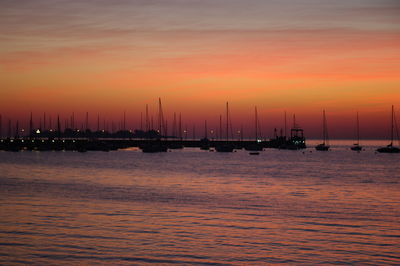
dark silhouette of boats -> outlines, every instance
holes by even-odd
[[[149,141],[142,144],[139,148],[145,153],[146,153],[167,152],[168,148],[168,147],[161,139],[164,131],[166,134],[166,127],[165,127],[163,114],[161,100],[159,97],[158,119],[159,125],[159,127],[158,132],[160,136],[160,138],[154,141]]]
[[[279,149],[295,150],[304,149],[306,148],[304,133],[304,130],[297,125],[295,114],[293,117],[293,128],[291,128],[290,134],[290,138],[279,146]]]
[[[354,151],[362,151],[362,146],[360,146],[359,141],[360,138],[359,133],[359,115],[357,111],[356,122],[356,143],[354,143],[352,147],[350,149]]]
[[[229,143],[229,118],[230,120],[229,113],[229,106],[227,101],[226,106],[226,141],[227,142],[218,144],[215,146],[215,150],[218,152],[233,152],[233,151],[235,147],[232,143]],[[221,133],[222,135],[222,132]]]
[[[148,153],[167,152],[168,148],[168,146],[164,144],[161,140],[158,140],[154,141],[147,143],[141,147],[142,152],[147,153]]]
[[[257,107],[255,107],[255,139],[254,143],[251,143],[245,146],[245,150],[250,151],[263,151],[263,147],[264,148],[259,141],[260,141],[258,136],[259,128],[259,123],[258,118]]]
[[[315,148],[318,151],[328,151],[330,149],[329,142],[327,126],[327,122],[325,112],[325,110],[323,110],[323,143],[317,145]]]
[[[209,150],[210,148],[210,142],[208,138],[207,119],[206,121],[205,119],[204,130],[204,138],[200,139],[200,149],[203,150]]]
[[[392,104],[391,117],[391,140],[390,144],[385,147],[378,148],[377,151],[377,152],[382,153],[400,153],[400,149],[394,146],[393,147],[394,131],[396,129],[397,134],[398,132],[396,123],[394,110],[394,106]]]

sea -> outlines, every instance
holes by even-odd
[[[351,141],[331,141],[332,150],[328,152],[316,151],[313,147],[319,141],[307,141],[309,148],[298,151],[268,149],[255,156],[244,150],[231,153],[219,153],[190,148],[163,153],[146,154],[134,148],[109,152],[87,152],[47,151],[0,152],[0,265],[169,265],[173,264],[194,265],[265,265],[278,264],[301,265],[323,264],[328,265],[400,265],[400,154],[380,154],[375,152],[376,148],[387,143],[383,141],[363,141],[364,150],[360,152],[350,151]]]

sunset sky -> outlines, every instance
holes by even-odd
[[[164,111],[169,123],[174,112],[182,113],[184,124],[191,128],[195,123],[199,133],[206,118],[211,128],[216,126],[220,114],[224,112],[225,102],[230,101],[233,128],[248,127],[249,134],[253,130],[254,106],[258,106],[263,135],[272,136],[273,128],[283,127],[283,114],[286,109],[289,123],[296,112],[297,121],[305,130],[306,137],[319,138],[321,134],[322,109],[326,110],[331,138],[353,138],[356,112],[359,111],[363,138],[384,138],[388,136],[390,108],[394,104],[400,121],[400,2],[396,0],[345,0],[341,1],[321,0],[252,0],[246,1],[230,0],[93,0],[89,1],[45,0],[1,0],[0,5],[0,113],[4,121],[10,118],[26,124],[31,110],[37,120],[45,112],[54,117],[59,114],[66,119],[73,111],[82,121],[87,111],[94,120],[98,112],[102,118],[118,121],[125,109],[130,129],[140,127],[140,113],[145,111],[146,103],[155,116],[158,98],[162,99]]]

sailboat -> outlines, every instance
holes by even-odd
[[[391,140],[390,144],[385,147],[378,148],[377,151],[377,152],[384,153],[400,153],[400,149],[396,147],[393,146],[394,133],[395,125],[395,120],[394,107],[392,104],[391,122]],[[396,130],[397,132],[397,128],[396,126]]]
[[[362,150],[362,146],[360,146],[359,141],[359,115],[357,111],[356,127],[356,133],[357,141],[350,149],[354,151],[360,151]]]
[[[204,139],[203,137],[200,141],[201,144],[200,149],[203,150],[209,150],[210,148],[210,142],[208,138],[207,121],[208,120],[205,120],[204,129]]]
[[[328,151],[330,149],[328,137],[327,127],[327,123],[326,119],[325,110],[323,110],[323,143],[320,144],[315,147],[317,151]]]
[[[261,151],[263,150],[263,146],[259,143],[259,139],[258,135],[259,129],[259,124],[257,111],[257,107],[255,107],[255,142],[250,144],[245,147],[245,150],[250,151]]]
[[[223,143],[216,145],[215,150],[218,152],[233,152],[235,146],[230,143],[229,142],[229,106],[227,101],[226,106],[226,143]],[[222,133],[223,132],[219,133],[222,134]]]
[[[164,120],[162,108],[161,99],[159,98],[158,119],[159,125],[158,134],[159,132],[158,138],[154,141],[151,140],[141,146],[142,152],[146,153],[167,152],[168,148],[162,140],[163,134],[167,135],[166,129],[164,124]]]

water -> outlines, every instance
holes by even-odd
[[[374,154],[377,142],[367,142],[366,151],[359,153],[348,150],[347,142],[337,142],[332,152],[267,150],[256,156],[251,156],[245,151],[227,154],[188,149],[159,154],[145,154],[134,149],[114,152],[22,152],[18,153],[0,152],[0,264],[89,264],[189,264],[254,265],[280,263],[289,264],[400,264],[400,154]]]

